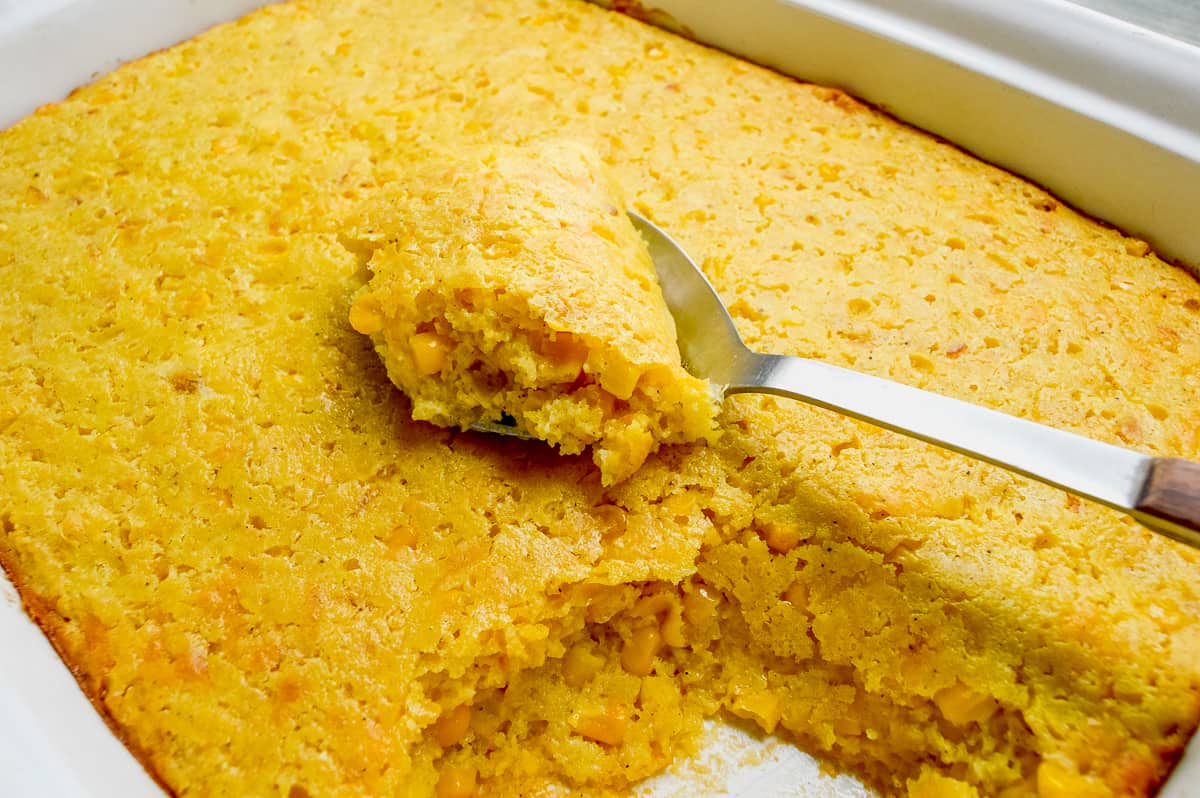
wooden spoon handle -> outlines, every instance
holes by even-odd
[[[1135,509],[1143,515],[1167,521],[1180,529],[1166,531],[1173,537],[1196,545],[1200,538],[1200,463],[1174,458],[1154,458],[1151,463]]]

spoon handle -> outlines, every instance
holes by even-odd
[[[727,386],[726,393],[758,392],[784,396],[813,404],[980,459],[1125,512],[1146,527],[1200,549],[1200,463],[1177,459],[1152,457],[951,398],[813,360],[787,356],[748,354],[735,383]]]
[[[1200,547],[1200,535],[1196,534],[1200,527],[1200,463],[1177,458],[1152,458],[1148,475],[1143,484],[1135,510],[1149,517],[1165,520],[1190,531],[1191,537],[1184,540]],[[1151,525],[1139,518],[1144,524]]]

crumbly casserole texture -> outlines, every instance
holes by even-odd
[[[982,464],[819,410],[765,396],[727,400],[713,442],[660,447],[631,478],[606,488],[594,463],[538,444],[446,430],[419,421],[350,317],[352,299],[371,276],[341,235],[372,201],[451,150],[571,137],[598,153],[633,207],[661,224],[700,260],[751,345],[857,368],[1151,453],[1200,458],[1200,284],[1136,240],[1079,215],[1036,188],[829,89],[806,85],[576,0],[322,1],[276,5],[116,71],[0,135],[0,562],[97,707],[155,776],[175,794],[304,796],[531,794],[557,783],[585,792],[621,789],[690,749],[700,718],[725,710],[782,736],[892,795],[1094,796],[1151,795],[1179,755],[1200,715],[1199,557],[1108,510]]]
[[[459,428],[511,418],[522,430],[570,455],[590,447],[605,486],[629,477],[661,443],[694,442],[712,434],[717,407],[706,382],[689,375],[681,365],[672,318],[664,300],[646,246],[626,214],[622,191],[594,150],[568,140],[552,140],[435,159],[388,186],[342,234],[342,241],[362,258],[373,275],[350,309],[350,325],[371,337],[392,379],[411,398],[413,418]]]

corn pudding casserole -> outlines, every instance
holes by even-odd
[[[366,259],[373,276],[351,307],[350,322],[359,332],[370,335],[393,381],[411,398],[413,418],[461,428],[510,416],[521,429],[571,455],[591,446],[605,486],[629,477],[660,444],[696,441],[712,433],[717,404],[705,384],[682,369],[672,319],[661,293],[647,248],[627,216],[621,191],[593,150],[557,139],[518,150],[484,151],[468,157],[437,159],[395,183],[343,235],[343,242]]]
[[[891,796],[1151,795],[1171,769],[1200,718],[1199,556],[1106,509],[956,455],[817,409],[767,397],[736,396],[725,402],[710,440],[660,447],[628,478],[607,486],[596,463],[536,444],[423,424],[350,317],[372,273],[354,226],[445,154],[495,147],[531,152],[552,136],[578,141],[604,163],[628,205],[663,226],[697,257],[753,348],[825,359],[1158,455],[1200,456],[1200,284],[1138,241],[1072,211],[1041,190],[828,88],[807,85],[577,0],[315,1],[277,5],[121,68],[0,133],[0,562],[98,710],[162,785],[177,796],[534,795],[558,785],[586,794],[620,791],[692,749],[701,719],[726,712],[775,733]],[[457,225],[428,234],[453,242]]]

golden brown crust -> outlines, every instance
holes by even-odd
[[[31,621],[39,627],[79,686],[81,691],[112,733],[126,748],[141,766],[144,772],[169,796],[177,796],[176,791],[160,777],[152,755],[129,738],[125,727],[113,715],[104,702],[104,694],[95,675],[86,672],[80,668],[81,658],[75,657],[75,651],[68,645],[66,632],[67,623],[22,580],[20,572],[6,559],[10,553],[5,545],[0,545],[0,569],[17,591],[22,603],[22,608]]]

